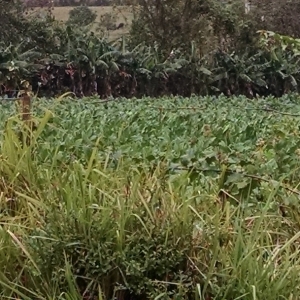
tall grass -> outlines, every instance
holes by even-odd
[[[97,141],[89,158],[84,162],[75,159],[67,165],[62,165],[54,155],[51,163],[39,160],[38,151],[43,147],[39,137],[51,116],[51,112],[46,112],[32,138],[32,142],[29,146],[20,141],[16,132],[14,118],[7,122],[5,134],[1,142],[0,247],[0,299],[62,299],[66,300],[89,299],[240,299],[300,299],[299,285],[300,258],[298,254],[300,233],[297,210],[287,218],[269,210],[270,204],[276,203],[277,189],[270,190],[268,199],[254,214],[249,212],[241,202],[234,206],[229,201],[223,203],[217,193],[203,189],[197,180],[191,181],[188,171],[169,174],[163,161],[150,170],[148,164],[138,168],[120,159],[116,165],[112,165],[109,158],[99,154]]]

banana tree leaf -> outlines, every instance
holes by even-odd
[[[202,66],[199,70],[200,72],[206,75],[211,76],[212,74],[212,72],[206,68]]]
[[[243,80],[249,83],[253,81],[252,80],[248,75],[244,74],[240,74],[239,77]]]
[[[122,54],[118,51],[114,50],[115,51],[110,51],[106,53],[105,53],[99,57],[102,59],[108,57],[118,57]]]
[[[257,86],[266,87],[267,89],[267,85],[266,81],[260,78],[258,78],[255,80],[255,84],[259,85]]]
[[[117,63],[115,62],[110,62],[109,65],[110,71],[114,72],[119,71],[119,67]]]
[[[95,63],[96,66],[106,70],[110,69],[109,68],[108,64],[102,60],[97,60]]]
[[[290,75],[289,77],[291,81],[291,83],[293,87],[297,87],[298,85],[296,79],[295,80],[294,76]]]
[[[153,72],[149,70],[144,68],[140,68],[136,70],[138,71],[137,72],[142,74],[151,75],[152,73]]]

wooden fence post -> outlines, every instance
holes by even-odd
[[[31,98],[26,90],[20,95],[21,113],[21,119],[23,122],[23,131],[22,129],[23,135],[22,133],[23,138],[22,139],[26,144],[28,147],[31,143],[32,137],[33,124],[31,116]]]
[[[27,92],[24,92],[21,97],[22,107],[22,120],[28,125],[30,125],[31,115],[31,97],[29,96]]]

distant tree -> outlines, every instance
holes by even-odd
[[[19,40],[19,36],[24,30],[24,26],[27,22],[24,13],[24,4],[19,0],[0,0],[0,29],[1,27],[0,41],[14,41]]]
[[[286,1],[282,0],[251,0],[251,4],[252,6],[249,13],[253,19],[258,23],[258,28],[273,31],[281,34],[286,35],[292,36],[298,38],[300,37],[300,0],[290,0]]]
[[[238,34],[238,20],[236,12],[238,9],[244,15],[244,3],[239,0],[232,1],[233,4],[227,5],[218,0],[140,0],[131,29],[131,40],[132,44],[137,45],[145,41],[150,45],[156,44],[167,53],[170,53],[172,49],[180,49],[190,52],[190,45],[193,40],[198,46],[199,53],[204,54],[219,46],[220,42],[229,35]],[[132,0],[132,4],[136,4],[137,0]]]
[[[117,15],[115,13],[109,12],[111,13],[106,13],[101,15],[100,18],[100,27],[104,28],[106,30],[115,30],[116,28]]]
[[[96,20],[97,15],[95,11],[94,13],[88,6],[84,5],[82,6],[80,6],[76,7],[69,12],[69,18],[67,22],[68,25],[74,25],[72,24],[79,26],[86,26],[92,23]]]
[[[51,16],[52,12],[51,8],[52,6],[52,2],[48,0],[35,0],[34,2],[30,1],[14,0],[0,0],[0,25],[1,31],[0,38],[0,42],[3,41],[7,44],[12,43],[14,44],[23,41],[37,37],[41,34],[41,30],[44,29],[46,23],[51,26],[52,20]],[[34,17],[36,15],[31,6],[34,3],[37,7],[44,8],[48,8],[45,15],[44,26],[36,25],[38,23],[44,21],[38,19]]]

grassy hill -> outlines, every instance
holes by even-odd
[[[98,16],[94,28],[97,28],[97,26],[101,21],[101,16],[108,14],[113,14],[116,18],[116,26],[121,23],[124,23],[124,27],[116,30],[109,30],[108,34],[110,39],[115,39],[129,32],[130,27],[133,17],[132,9],[128,6],[90,6],[91,9],[96,12]],[[57,20],[62,21],[67,21],[69,16],[69,12],[75,7],[53,7],[52,13]],[[45,9],[36,8],[35,10],[39,16],[43,16],[45,13]]]

